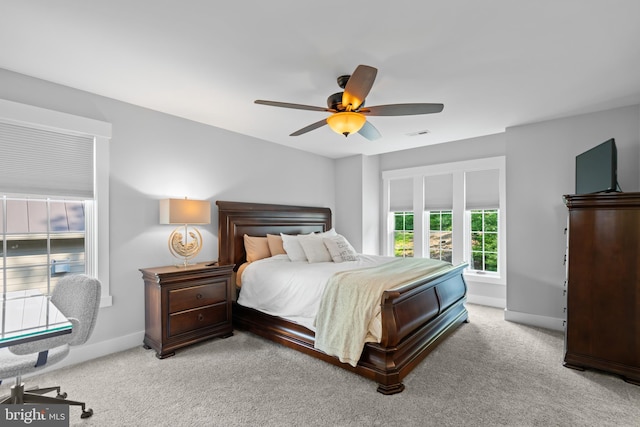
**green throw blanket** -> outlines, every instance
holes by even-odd
[[[380,311],[381,299],[384,291],[395,288],[424,276],[429,276],[450,268],[451,264],[443,261],[421,258],[400,258],[379,266],[340,272],[333,275],[327,283],[315,321],[315,347],[330,355],[337,356],[341,362],[356,366],[364,347],[370,322]]]

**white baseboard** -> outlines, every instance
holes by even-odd
[[[559,331],[564,331],[564,319],[537,315],[509,310],[505,308],[504,316],[505,320],[532,326]]]
[[[467,297],[467,302],[475,304],[493,307],[505,309],[506,305],[506,300],[503,298],[488,297],[486,296],[469,294],[468,292]]]

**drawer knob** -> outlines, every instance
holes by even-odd
[[[203,321],[204,319],[204,318],[203,314],[198,314],[198,319],[199,321]]]
[[[198,293],[196,296],[196,299],[200,300],[203,297],[202,294]]]

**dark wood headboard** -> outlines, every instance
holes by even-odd
[[[220,264],[234,264],[239,265],[247,260],[244,248],[244,234],[252,236],[265,236],[269,234],[304,234],[327,231],[332,228],[332,216],[330,208],[236,202],[224,201],[217,201],[219,226],[218,231],[218,255]]]

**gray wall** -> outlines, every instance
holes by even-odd
[[[563,260],[566,243],[564,232],[566,225],[567,211],[562,199],[563,194],[572,194],[575,189],[575,156],[612,137],[616,140],[618,151],[618,180],[623,191],[628,192],[638,191],[640,187],[640,111],[638,105],[628,107],[510,128],[506,130],[507,144],[507,203],[508,213],[507,310],[506,319],[520,320],[560,330],[564,316],[564,299],[562,294],[565,275]]]
[[[98,349],[94,354],[115,351],[141,344],[144,330],[144,310],[143,285],[139,268],[174,264],[174,260],[167,248],[167,239],[173,227],[158,224],[158,199],[170,197],[208,198],[212,203],[212,224],[199,227],[203,235],[204,248],[195,261],[217,259],[217,211],[214,200],[227,200],[334,207],[334,160],[138,107],[132,105],[28,77],[0,69],[0,98],[95,119],[112,123],[113,136],[110,145],[110,285],[114,305],[101,309],[96,328],[90,342]]]
[[[378,156],[362,156],[363,172],[362,201],[363,215],[362,234],[363,232],[362,252],[368,254],[380,254],[381,246],[381,211],[380,206],[381,182],[380,178],[381,174]]]
[[[369,156],[357,155],[335,160],[336,178],[336,206],[334,217],[339,225],[337,231],[345,236],[358,252],[376,255],[380,253],[380,177],[379,160],[378,156]]]
[[[431,145],[418,148],[387,153],[380,155],[380,170],[383,171],[461,161],[500,156],[505,155],[506,149],[505,143],[506,139],[503,133],[452,142],[451,143]]]
[[[358,252],[362,252],[363,242],[362,225],[364,216],[362,210],[362,195],[363,177],[362,156],[352,156],[335,160],[335,202],[336,208],[334,212],[335,226],[337,232],[345,236]]]
[[[618,180],[624,192],[640,191],[640,105],[508,128],[504,133],[390,153],[377,156],[380,171],[506,155],[507,215],[507,286],[468,282],[470,301],[496,305],[500,300],[505,308],[505,319],[560,330],[564,319],[564,300],[562,292],[565,275],[563,260],[566,243],[564,232],[568,215],[561,196],[574,192],[575,185],[575,156],[612,137],[616,139],[618,151]],[[380,209],[380,193],[375,200],[371,196],[361,208],[345,195],[344,187],[336,186],[336,210],[341,211],[362,211],[360,220],[351,218],[351,227],[358,228],[369,221],[366,215],[374,209]],[[351,159],[336,166],[342,172],[341,179],[357,181],[358,177],[348,175],[362,173],[360,169],[350,167]]]

